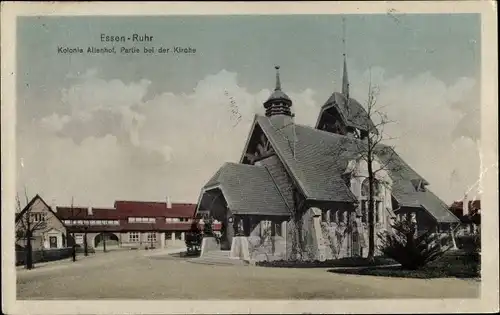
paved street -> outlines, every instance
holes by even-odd
[[[220,266],[193,264],[182,259],[166,256],[165,252],[127,251],[118,251],[106,253],[99,253],[74,263],[67,260],[39,265],[37,269],[29,271],[17,268],[17,291],[18,299],[245,299],[342,299],[365,298],[472,298],[479,296],[480,282],[455,279],[435,279],[431,280],[390,278],[336,274],[327,272],[326,269],[294,269],[239,266]]]

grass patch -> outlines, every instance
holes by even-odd
[[[447,253],[442,257],[417,270],[406,270],[401,267],[384,267],[379,268],[375,267],[356,269],[341,269],[329,270],[329,272],[347,274],[364,275],[393,277],[416,278],[424,279],[437,278],[448,278],[452,277],[457,278],[480,278],[480,256],[476,253],[472,254],[468,253]]]
[[[269,261],[265,261],[257,262],[256,266],[266,267],[289,268],[318,268],[341,267],[358,267],[369,266],[390,265],[398,263],[389,258],[383,257],[375,257],[374,262],[369,262],[366,258],[358,257],[347,257],[349,258],[344,258],[322,261],[291,261],[283,260]]]

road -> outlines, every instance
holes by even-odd
[[[387,298],[476,298],[479,294],[480,282],[455,279],[404,279],[337,274],[328,272],[324,269],[297,269],[236,266],[220,266],[193,264],[181,259],[163,255],[150,256],[146,251],[116,251],[118,252],[99,253],[92,257],[81,259],[75,263],[69,261],[49,263],[30,271],[17,268],[17,295],[20,300],[38,299],[364,299]]]

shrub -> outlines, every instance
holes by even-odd
[[[186,247],[189,254],[195,253],[199,253],[199,252],[201,248],[202,239],[203,235],[198,225],[198,222],[194,221],[191,227],[190,231],[186,234],[185,241]]]
[[[204,221],[203,234],[204,236],[208,237],[212,237],[214,236],[213,229],[213,219],[211,218],[209,218]]]
[[[379,248],[383,254],[401,264],[402,268],[410,270],[416,270],[437,259],[444,253],[442,239],[438,234],[427,231],[417,236],[415,224],[405,220],[399,220],[391,225],[393,232],[385,231],[379,234],[381,241]]]

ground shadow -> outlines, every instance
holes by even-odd
[[[345,274],[378,276],[389,277],[418,278],[422,279],[443,278],[480,279],[480,256],[477,254],[450,254],[442,257],[417,270],[406,270],[399,266],[376,267],[356,268],[339,268],[328,270],[329,272]]]

